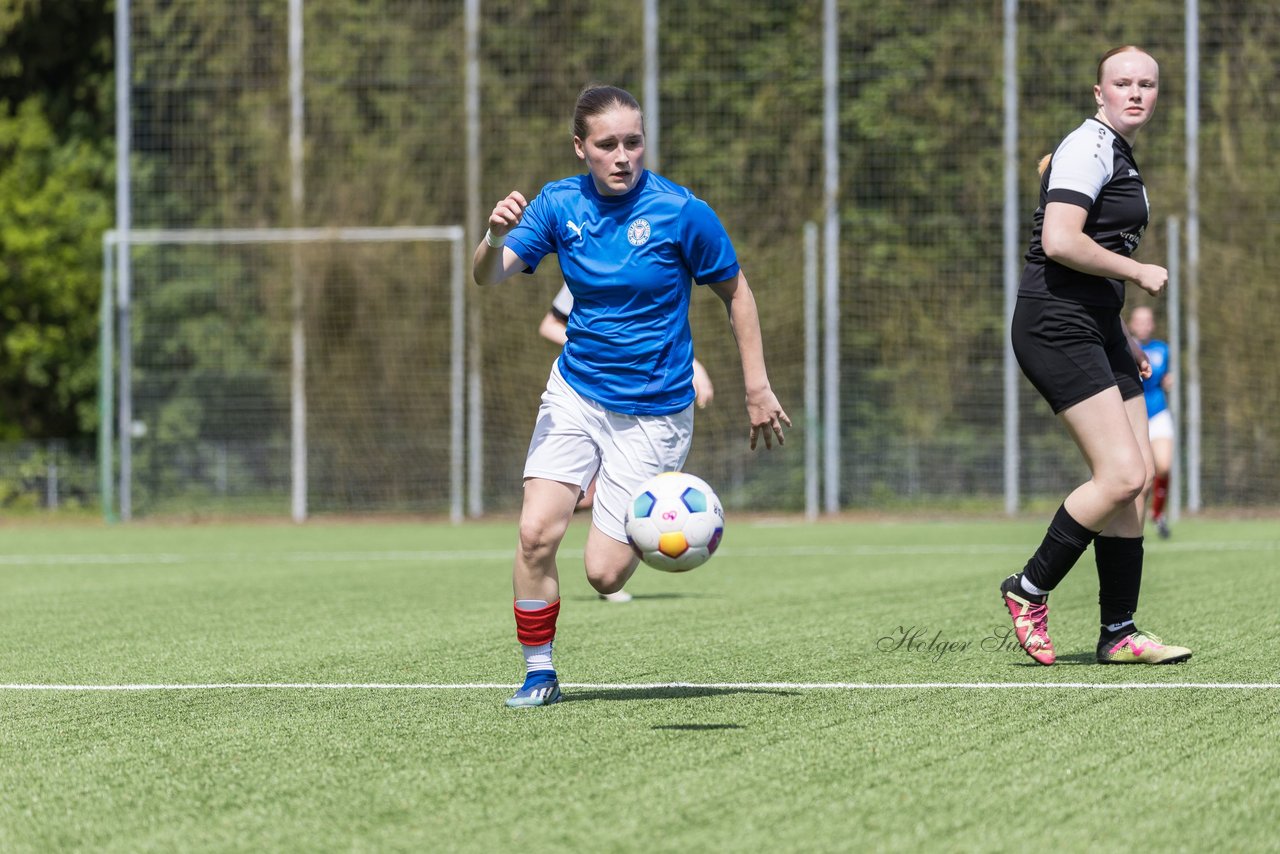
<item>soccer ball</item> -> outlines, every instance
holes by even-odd
[[[625,530],[632,549],[649,567],[668,572],[684,572],[702,565],[713,555],[720,543],[724,528],[724,515],[720,500],[708,484],[698,477],[682,472],[667,472],[656,476],[643,484],[629,502],[625,515]]]

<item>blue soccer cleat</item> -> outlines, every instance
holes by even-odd
[[[552,704],[561,700],[562,696],[555,671],[535,671],[528,674],[524,683],[506,703],[508,707],[519,708],[543,706]]]

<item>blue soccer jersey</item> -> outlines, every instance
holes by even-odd
[[[692,369],[693,350],[688,315],[692,281],[702,285],[735,278],[740,268],[731,241],[713,210],[688,190],[647,170],[630,192],[616,197],[599,194],[589,173],[547,184],[526,209],[520,224],[506,236],[506,243],[533,272],[544,256],[555,253],[574,300],[567,327],[568,340],[559,360],[561,374],[574,390],[610,410],[632,415],[665,415],[683,410],[693,402]]]
[[[1151,340],[1141,347],[1148,358],[1152,371],[1151,376],[1143,381],[1143,388],[1148,417],[1152,417],[1165,410],[1168,406],[1166,394],[1162,385],[1169,368],[1169,348],[1165,341]]]

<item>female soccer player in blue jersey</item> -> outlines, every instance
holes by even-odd
[[[1013,350],[1024,373],[1060,418],[1090,467],[1092,477],[1069,494],[1057,512],[1043,540],[1022,571],[1008,577],[999,588],[1020,645],[1037,663],[1052,664],[1057,656],[1048,634],[1048,597],[1092,542],[1098,571],[1101,629],[1096,656],[1099,663],[1157,664],[1184,661],[1192,656],[1189,648],[1167,645],[1134,625],[1143,566],[1143,498],[1152,477],[1152,458],[1140,377],[1151,372],[1146,357],[1127,332],[1120,315],[1126,279],[1156,296],[1167,286],[1167,270],[1130,258],[1150,218],[1147,196],[1131,147],[1139,130],[1151,119],[1158,98],[1159,68],[1153,57],[1134,46],[1110,50],[1100,61],[1094,90],[1097,113],[1072,132],[1042,164],[1041,191],[1012,324]]]
[[[567,343],[552,369],[535,425],[524,472],[524,494],[513,575],[517,634],[526,662],[526,681],[506,703],[513,708],[554,704],[561,695],[551,655],[560,598],[555,556],[582,490],[596,477],[597,490],[584,557],[588,580],[601,594],[621,589],[638,564],[623,529],[624,508],[634,490],[651,475],[681,468],[690,447],[693,420],[692,341],[687,317],[692,283],[709,286],[725,303],[743,367],[752,450],[761,436],[767,448],[784,441],[783,425],[791,425],[768,381],[756,304],[726,232],[712,209],[688,190],[645,169],[643,116],[633,95],[617,87],[592,85],[581,92],[573,114],[573,146],[587,173],[547,184],[530,203],[516,190],[498,203],[488,217],[489,230],[473,256],[473,278],[480,285],[497,283],[521,271],[533,272],[543,257],[554,252],[575,300],[567,325]]]
[[[553,298],[550,308],[539,324],[539,335],[562,347],[567,343],[567,324],[573,305],[573,297],[566,282]],[[714,387],[704,366],[695,357],[692,362],[695,403],[699,409],[705,408],[714,396]],[[576,505],[574,511],[583,511],[593,507],[596,481],[593,479]],[[624,588],[610,593],[598,593],[599,598],[612,603],[629,603],[633,597]]]
[[[1151,517],[1161,538],[1169,538],[1170,532],[1164,510],[1168,494],[1174,443],[1174,422],[1168,403],[1168,393],[1172,386],[1173,377],[1170,371],[1170,352],[1167,342],[1155,338],[1156,325],[1152,308],[1138,305],[1129,315],[1128,328],[1146,356],[1151,367],[1150,375],[1143,378],[1143,389],[1149,425],[1149,434],[1154,466],[1154,476],[1151,488]]]

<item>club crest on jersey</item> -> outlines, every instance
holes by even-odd
[[[651,235],[651,227],[649,222],[643,218],[639,218],[630,223],[627,230],[627,239],[634,246],[641,246],[648,242]]]

